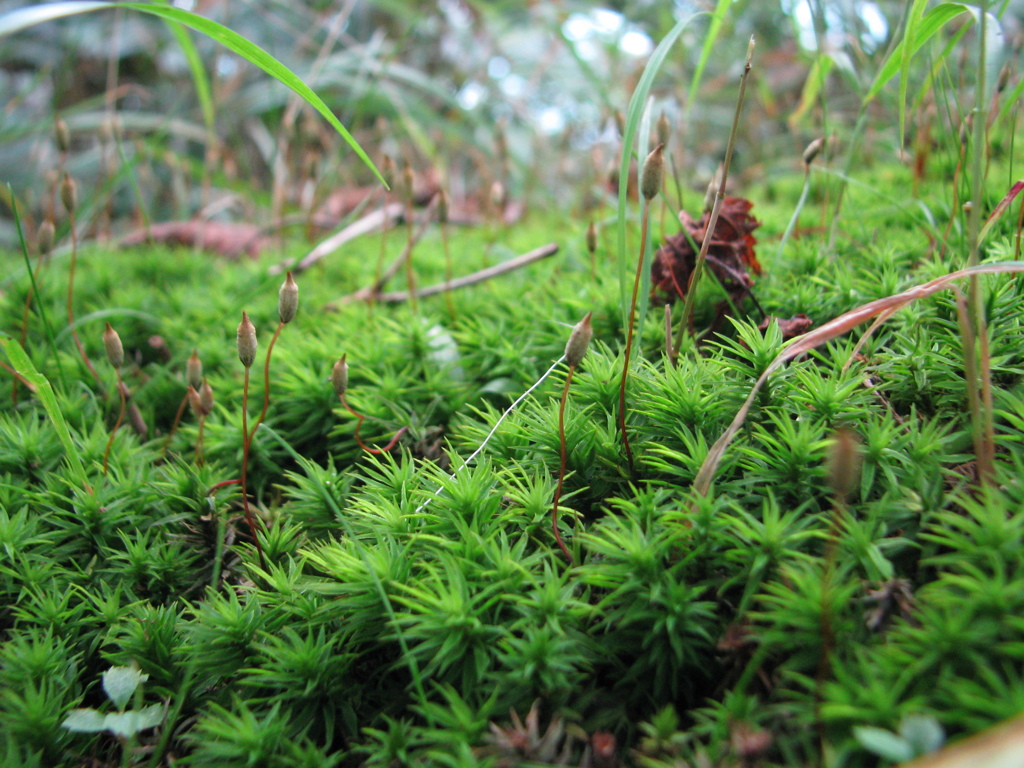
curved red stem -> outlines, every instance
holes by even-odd
[[[262,547],[257,534],[256,527],[250,508],[248,500],[246,479],[250,445],[247,417],[247,407],[250,369],[247,365],[244,376],[242,413],[243,452],[241,476],[240,481],[244,514],[252,538],[257,550],[261,566],[266,572],[267,566]]]
[[[377,455],[389,452],[408,428],[407,426],[400,428],[387,445],[382,448],[378,449],[368,447],[362,440],[360,436],[360,430],[365,417],[353,409],[348,403],[343,393],[339,398],[344,407],[357,419],[357,423],[354,436],[357,443],[363,451]]]

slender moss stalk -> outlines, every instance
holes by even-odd
[[[961,140],[958,144],[958,156],[952,182],[953,195],[949,218],[944,229],[937,258],[941,261],[945,254],[949,235],[954,219],[958,214],[960,176],[967,153],[966,136],[966,130],[962,125],[960,133]]]
[[[378,449],[368,447],[361,439],[360,432],[365,416],[354,410],[347,401],[346,394],[348,382],[347,354],[341,357],[334,365],[331,377],[332,385],[342,404],[357,420],[354,437],[360,448],[366,452],[379,455],[389,452],[394,446],[403,434],[407,431],[408,427],[402,427],[383,448]]]
[[[279,315],[279,323],[273,335],[265,356],[264,375],[264,397],[262,409],[260,415],[246,439],[251,442],[259,426],[265,419],[269,408],[270,396],[270,365],[273,349],[282,330],[297,314],[298,300],[298,288],[291,271],[287,271],[285,281],[280,288],[278,305]]]
[[[206,419],[212,411],[214,403],[214,397],[212,389],[204,377],[198,391],[190,383],[188,391],[187,399],[198,419],[198,431],[195,452],[197,468],[204,465],[204,429]]]
[[[696,288],[706,260],[707,254],[717,223],[724,196],[735,143],[738,126],[741,114],[756,41],[751,36],[741,79],[734,117],[723,163],[720,182],[714,196],[714,200],[702,244],[687,286],[682,317],[674,345],[674,349],[681,349],[685,332],[690,326],[694,303]]]
[[[574,561],[573,556],[563,541],[559,528],[559,507],[567,466],[567,450],[564,425],[564,414],[569,390],[576,368],[585,355],[593,334],[591,322],[592,313],[588,313],[574,328],[567,343],[564,356],[568,365],[568,371],[559,406],[559,427],[560,465],[558,479],[552,507],[552,526],[555,540],[571,566]]]
[[[385,258],[390,220],[388,215],[389,189],[394,186],[395,166],[394,162],[390,155],[385,154],[382,160],[381,171],[386,183],[382,197],[382,205],[381,209],[382,223],[380,246],[373,284],[374,289],[367,303],[371,311],[382,284],[384,257]]]
[[[216,521],[216,533],[214,557],[212,566],[211,581],[211,589],[217,590],[220,582],[223,565],[226,533],[226,516],[219,512],[215,512]]]
[[[161,448],[162,454],[166,452],[179,426],[186,407],[190,404],[193,390],[198,394],[204,383],[202,363],[198,355],[198,351],[194,348],[186,364],[186,393],[181,402],[177,411],[171,428]]]
[[[560,400],[559,411],[559,429],[560,465],[558,479],[552,509],[552,526],[556,542],[571,566],[574,562],[572,554],[564,543],[558,526],[559,518],[559,504],[562,492],[567,463],[567,452],[564,425],[564,413],[569,390],[576,367],[570,363],[565,383]]]
[[[804,174],[804,181],[802,190],[793,214],[781,239],[777,253],[776,260],[781,258],[788,240],[795,228],[809,193],[811,165],[814,159],[824,146],[824,138],[817,138],[808,145],[803,154]]]
[[[598,236],[597,225],[592,219],[588,225],[586,232],[585,239],[586,247],[590,258],[591,276],[592,281],[596,280],[597,265],[596,264],[596,254],[598,242]]]
[[[77,237],[76,226],[77,188],[74,181],[69,175],[65,174],[61,186],[61,198],[70,219],[70,232],[72,249],[69,270],[67,300],[66,305],[68,322],[73,340],[86,366],[98,384],[102,383],[100,377],[87,354],[77,332],[74,321],[73,303],[74,289],[74,282],[77,258]]]
[[[51,250],[54,242],[55,230],[52,220],[46,218],[38,227],[36,239],[38,256],[35,271],[31,267],[26,253],[26,267],[31,279],[31,283],[27,292],[24,305],[20,335],[20,343],[24,347],[26,342],[29,317],[38,277],[39,271],[45,258]],[[18,380],[15,376],[12,382],[12,404],[16,407],[18,400]]]
[[[981,0],[979,9],[980,23],[975,99],[971,129],[971,160],[972,204],[968,218],[968,244],[969,248],[968,267],[978,266],[980,259],[980,233],[982,217],[983,188],[987,133],[984,115],[987,86],[986,79],[988,0]],[[977,372],[980,376],[980,413],[972,421],[972,431],[975,436],[979,481],[984,484],[994,482],[994,417],[992,405],[990,364],[985,313],[978,276],[971,276],[968,288],[969,303],[976,339],[980,340]]]
[[[242,415],[243,454],[240,481],[244,513],[251,537],[256,547],[260,563],[264,571],[268,568],[249,503],[247,489],[247,475],[250,447],[247,410],[250,375],[251,368],[255,360],[257,341],[255,328],[243,310],[242,319],[238,327],[236,343],[239,357],[244,367]]]
[[[408,288],[410,296],[410,305],[414,315],[418,315],[418,301],[415,290],[415,272],[413,262],[413,250],[415,239],[414,204],[414,175],[408,160],[403,161],[403,177],[402,190],[406,205],[406,221],[408,237],[407,247],[409,252],[406,261],[406,271]]]
[[[643,270],[648,237],[650,205],[652,200],[661,190],[664,173],[664,144],[659,144],[645,159],[641,175],[641,190],[643,201],[640,247],[629,312],[626,342],[619,394],[618,425],[631,477],[635,476],[634,459],[628,437],[625,420],[626,402],[626,385],[632,350],[637,299]]]
[[[452,279],[452,264],[449,243],[448,231],[449,209],[449,201],[447,193],[442,189],[439,193],[437,210],[438,222],[440,227],[445,265],[445,297],[448,310],[453,326],[457,323],[457,318],[452,297],[451,283]]]
[[[558,359],[512,403],[504,410],[476,449],[449,475],[449,479],[454,480],[459,472],[466,468],[482,453],[505,419],[519,407],[554,371],[565,359],[564,355]],[[443,489],[443,485],[439,485],[433,495],[429,497],[414,510],[414,514],[418,514],[424,510]],[[334,368],[338,371],[338,363]]]
[[[115,370],[117,378],[117,387],[120,398],[120,406],[118,416],[107,443],[103,461],[103,474],[107,476],[109,456],[115,436],[123,421],[126,408],[126,388],[121,377],[121,370],[124,360],[123,346],[119,336],[107,321],[103,337],[104,345],[108,360]]]

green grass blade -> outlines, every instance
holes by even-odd
[[[647,99],[654,81],[671,48],[687,26],[703,13],[697,13],[679,21],[659,44],[652,54],[632,96],[627,111],[622,142],[623,149],[620,167],[617,213],[617,258],[620,283],[620,305],[623,318],[623,327],[627,326],[633,280],[635,272],[635,262],[626,254],[626,239],[629,169],[640,122],[646,109]],[[641,334],[646,302],[646,292],[641,298],[641,307],[636,326],[636,336]]]
[[[693,103],[706,65],[711,56],[727,11],[733,0],[719,0],[712,14],[699,59],[691,81],[688,98],[688,106]]]
[[[16,198],[9,182],[6,187],[17,232],[28,275],[32,286],[32,293],[40,315],[52,354],[56,363],[61,380],[64,380],[64,373],[57,350],[54,333],[45,310],[45,304],[42,300],[36,280],[35,272],[32,268],[27,245],[22,226]]]
[[[215,113],[210,82],[198,52],[191,38],[182,25],[176,22],[167,22],[169,27],[187,61],[192,77],[199,102],[204,124],[212,136],[215,130]]]
[[[917,27],[916,38],[912,39],[905,35],[881,68],[866,96],[866,100],[872,100],[901,68],[904,56],[904,50],[908,52],[908,57],[912,57],[925,43],[950,21],[970,9],[962,3],[943,3],[936,6],[926,13]]]
[[[835,62],[832,57],[819,55],[815,59],[804,82],[799,103],[787,121],[788,126],[792,129],[799,127],[814,106],[828,76]]]
[[[62,414],[55,395],[49,382],[34,366],[22,347],[15,339],[3,334],[0,338],[0,345],[4,350],[12,366],[35,389],[35,394],[43,405],[65,450],[67,460],[78,479],[83,489],[90,490],[82,458],[75,445],[69,428]]]
[[[128,8],[187,26],[211,38],[287,86],[314,108],[332,125],[384,185],[383,177],[361,147],[320,98],[294,73],[262,48],[217,22],[178,8],[135,2],[102,2],[80,1],[76,2],[60,2],[31,6],[15,10],[0,17],[0,37],[4,37],[34,25],[64,17],[92,11],[116,8]]]

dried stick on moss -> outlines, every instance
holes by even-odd
[[[369,213],[319,243],[302,259],[296,264],[291,259],[270,268],[270,275],[278,275],[290,268],[294,275],[299,275],[328,256],[338,251],[345,243],[381,228],[389,227],[392,221],[402,216],[404,209],[403,204],[395,202],[384,205],[381,209]]]
[[[369,286],[328,304],[324,308],[328,311],[335,311],[340,304],[358,300],[362,301],[374,299],[380,300],[382,296],[381,290],[400,270],[411,253],[413,247],[426,232],[432,222],[433,210],[436,203],[436,197],[430,203],[419,219],[419,227],[416,231],[411,242],[407,243],[401,254],[391,263],[378,280]],[[401,208],[401,204],[396,203],[397,207]]]
[[[415,292],[418,298],[423,298],[471,286],[516,270],[553,255],[558,252],[558,244],[551,243],[496,265],[479,270],[468,275],[419,289]],[[406,290],[377,294],[377,301],[389,303],[397,303],[409,300],[409,294]],[[352,301],[366,298],[364,290],[340,299],[340,303],[348,303]],[[332,310],[337,307],[332,305]]]

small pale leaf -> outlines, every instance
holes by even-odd
[[[105,729],[116,736],[131,737],[143,730],[156,727],[163,721],[163,707],[159,704],[154,704],[142,709],[108,714],[104,720]]]
[[[73,709],[61,724],[62,727],[73,732],[86,733],[95,733],[104,731],[106,729],[104,716],[95,709],[87,708]]]
[[[913,747],[905,740],[891,731],[871,726],[863,726],[853,728],[855,738],[866,750],[887,760],[894,762],[904,762],[914,757]]]
[[[104,672],[102,682],[104,690],[107,695],[119,710],[123,710],[140,684],[149,678],[134,666],[124,667],[114,666]]]

